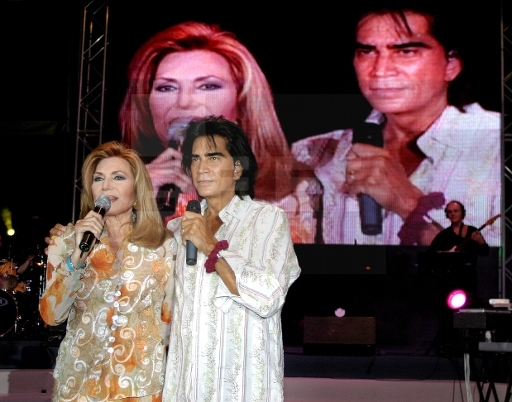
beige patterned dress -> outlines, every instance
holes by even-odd
[[[50,246],[47,267],[47,286],[40,302],[40,310],[43,320],[50,325],[57,325],[67,320],[67,332],[60,345],[54,373],[55,380],[53,401],[110,401],[114,400],[133,401],[159,401],[164,380],[166,352],[170,329],[172,296],[174,288],[173,275],[177,246],[175,238],[170,238],[158,249],[150,250],[128,242],[116,252],[108,245],[108,239],[105,232],[88,257],[85,270],[70,271],[65,259],[74,250],[74,229],[70,227],[63,236],[55,239],[56,245]]]

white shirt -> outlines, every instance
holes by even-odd
[[[284,355],[282,340],[281,312],[289,286],[299,277],[300,270],[291,239],[289,222],[283,210],[271,204],[235,196],[219,215],[223,223],[215,235],[218,240],[228,240],[229,248],[221,253],[235,273],[239,296],[233,295],[216,273],[207,274],[203,265],[208,257],[198,251],[197,266],[187,266],[185,262],[185,246],[179,247],[175,275],[175,297],[163,401],[267,401],[278,402],[283,400]],[[181,244],[181,217],[170,221],[167,226]],[[202,213],[207,207],[206,201],[202,200]]]

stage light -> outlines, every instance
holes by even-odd
[[[7,235],[9,236],[13,236],[15,232],[12,226],[12,222],[11,213],[10,209],[4,208],[1,212],[2,219],[7,230]]]
[[[458,289],[451,291],[448,295],[447,300],[446,298],[447,305],[450,309],[455,310],[459,309],[465,306],[466,302],[467,302],[468,298],[465,291],[460,289]]]

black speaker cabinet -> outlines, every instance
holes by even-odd
[[[326,317],[304,316],[304,337],[303,342],[304,354],[317,355],[373,355],[375,352],[375,317]]]

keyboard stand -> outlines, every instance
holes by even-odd
[[[496,373],[496,363],[501,360],[506,362],[507,368],[507,384],[504,402],[510,402],[512,394],[511,395],[512,375],[512,343],[508,342],[479,342],[478,347],[483,364],[482,371],[487,373],[486,379],[480,379],[480,375],[476,375],[476,382],[481,401],[486,402],[490,402],[491,395],[494,397],[494,402],[499,402],[497,391],[495,385]],[[474,372],[477,374],[476,366],[473,359],[471,359]],[[484,383],[488,382],[487,390],[484,398]]]

